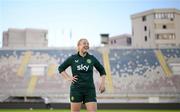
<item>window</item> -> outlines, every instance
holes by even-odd
[[[161,34],[156,34],[156,39],[159,40],[175,40],[176,38],[174,33],[163,33]]]
[[[157,34],[156,37],[157,40],[159,40],[159,34]]]
[[[155,13],[157,14],[154,14],[154,18],[157,19],[159,18],[159,14]]]
[[[144,31],[147,31],[147,27],[145,25],[144,27]]]
[[[132,36],[134,36],[134,28],[132,28]]]
[[[142,19],[142,21],[146,21],[146,16],[143,16]]]
[[[44,35],[45,39],[47,35],[45,32]]]
[[[162,26],[163,29],[167,29],[167,26],[165,25]]]
[[[114,40],[114,43],[116,43],[116,40]]]
[[[131,37],[128,37],[127,40],[127,44],[130,45],[131,45]]]
[[[147,36],[144,37],[145,43],[147,40]]]
[[[47,40],[47,33],[44,33],[44,40],[48,41]]]
[[[172,22],[175,17],[173,12],[158,12],[160,13],[155,13],[154,16],[155,19],[170,19]]]

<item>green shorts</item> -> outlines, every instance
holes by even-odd
[[[84,104],[88,102],[97,102],[96,97],[96,92],[94,88],[92,89],[80,89],[74,88],[72,89],[71,87],[70,94],[70,101],[73,102],[77,102],[75,103],[79,102]]]

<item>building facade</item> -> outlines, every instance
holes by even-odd
[[[123,34],[121,35],[112,36],[109,38],[109,42],[108,45],[113,46],[131,46],[131,35],[129,34]]]
[[[132,15],[131,14],[132,30],[132,47],[139,48],[154,48],[173,47],[180,47],[180,10],[176,9],[154,9],[150,10]]]
[[[47,30],[39,29],[32,29],[28,28],[24,29],[19,29],[11,28],[9,29],[7,30],[9,31],[4,31],[3,34],[3,43],[2,47],[5,48],[19,48],[28,47],[32,48],[39,47],[46,47],[48,46],[48,42],[47,37],[48,32]]]

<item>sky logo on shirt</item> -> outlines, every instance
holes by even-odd
[[[88,71],[89,67],[89,64],[88,66],[81,64],[82,65],[78,65],[77,68],[78,71],[82,70],[87,71]]]

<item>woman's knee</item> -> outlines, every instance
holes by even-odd
[[[97,108],[97,103],[95,102],[89,102],[85,104],[88,112],[96,112]]]
[[[71,103],[71,112],[80,112],[81,107],[81,103]]]

